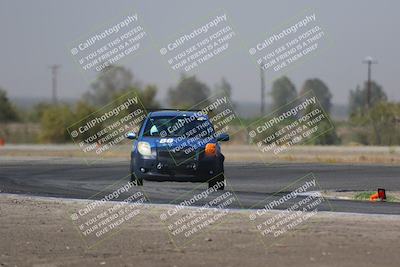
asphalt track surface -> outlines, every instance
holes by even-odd
[[[242,208],[259,209],[274,200],[278,200],[295,189],[305,181],[304,179],[315,177],[321,190],[354,191],[375,190],[380,187],[390,191],[400,191],[400,166],[368,165],[305,164],[301,163],[276,164],[272,166],[266,166],[262,164],[250,163],[243,164],[237,163],[226,163],[225,168],[227,183],[226,191],[234,193],[236,201],[226,208]],[[31,160],[0,162],[0,192],[5,193],[13,193],[37,196],[44,196],[85,199],[100,199],[124,185],[129,181],[129,162],[115,160],[88,165],[84,162],[55,162],[43,159],[44,160]],[[144,181],[144,187],[134,187],[129,190],[129,194],[123,193],[118,200],[128,198],[133,192],[140,191],[144,193],[150,203],[165,204],[177,204],[207,190],[207,184],[168,182],[158,182]],[[318,211],[325,211],[386,214],[400,214],[400,203],[338,200],[324,200],[318,207]],[[213,192],[207,199],[201,199],[195,202],[193,206],[201,206],[208,202],[211,197],[220,196],[224,191]],[[285,202],[276,209],[285,209],[293,205],[293,199]],[[297,196],[296,202],[308,196]]]

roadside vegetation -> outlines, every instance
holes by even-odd
[[[353,199],[356,200],[370,200],[370,197],[371,195],[376,193],[377,192],[370,191],[366,191],[364,192],[360,192],[354,195]],[[400,198],[399,200],[396,196],[394,196],[388,192],[386,197],[387,197],[386,201],[389,202],[400,202]]]
[[[136,92],[147,110],[156,109],[164,106],[172,108],[188,109],[201,102],[204,107],[209,97],[216,94],[224,95],[231,98],[232,88],[230,83],[222,77],[220,82],[211,87],[194,76],[188,76],[182,75],[176,85],[169,87],[166,99],[160,103],[157,99],[158,88],[154,85],[142,85],[129,70],[121,66],[111,66],[98,76],[86,93],[82,95],[76,103],[56,103],[43,102],[29,109],[17,108],[9,99],[5,90],[0,88],[0,139],[7,140],[7,143],[68,143],[72,141],[66,129],[72,124],[91,114],[100,108],[128,92]],[[367,108],[367,83],[349,92],[349,111],[348,120],[334,121],[335,128],[312,140],[308,145],[355,145],[396,146],[400,145],[400,103],[389,102],[383,89],[377,82],[371,82],[371,105]],[[317,78],[305,80],[301,88],[297,89],[287,76],[283,76],[274,81],[269,96],[272,103],[270,111],[287,103],[311,90],[315,94],[326,113],[330,114],[332,107],[332,93],[328,86],[321,80]],[[234,139],[235,143],[248,144],[249,141],[245,134],[237,134]],[[241,121],[246,127],[261,117],[242,118]],[[319,125],[324,128],[328,125]]]

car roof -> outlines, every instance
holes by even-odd
[[[154,111],[149,113],[149,117],[162,117],[169,116],[173,117],[180,116],[186,116],[191,117],[189,116],[202,117],[207,118],[207,115],[202,114],[198,111],[188,111],[170,110],[163,110],[159,111]]]

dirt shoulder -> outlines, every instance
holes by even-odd
[[[320,212],[307,221],[307,226],[285,233],[285,237],[265,246],[260,241],[260,236],[248,219],[249,211],[233,211],[228,213],[221,224],[216,225],[192,242],[178,249],[171,240],[159,216],[169,208],[165,206],[145,205],[140,212],[141,219],[122,225],[120,231],[106,240],[89,249],[82,240],[78,229],[73,226],[69,213],[70,209],[79,209],[88,204],[84,201],[29,197],[5,194],[0,194],[0,266],[159,266],[364,266],[397,266],[400,259],[399,249],[400,245],[400,216],[366,215],[330,213]]]
[[[360,164],[369,164],[371,163],[396,165],[400,164],[400,147],[393,147],[353,146],[294,146],[287,151],[275,155],[271,152],[265,153],[260,152],[255,145],[222,144],[224,154],[227,162],[258,162],[270,164],[276,162],[298,162]],[[130,156],[130,145],[118,146],[111,151],[104,152],[99,155],[87,154],[79,150],[78,146],[70,144],[71,145],[8,145],[0,147],[0,158],[15,157],[23,157],[36,158],[41,157],[66,158],[84,158],[91,160],[100,158],[115,159],[122,159],[127,160]],[[95,159],[90,157],[96,156]]]

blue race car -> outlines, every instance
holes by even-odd
[[[225,133],[217,134],[209,118],[201,112],[189,111],[164,110],[149,113],[143,123],[138,134],[132,132],[128,134],[128,138],[134,140],[131,155],[131,181],[139,186],[143,185],[143,180],[160,181],[197,182],[208,182],[208,187],[216,187],[223,191],[225,182],[224,175],[224,156],[221,152],[219,141],[229,141],[229,135]]]

